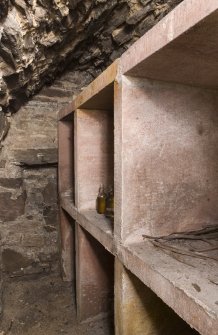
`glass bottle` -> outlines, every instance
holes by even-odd
[[[106,208],[106,195],[104,190],[104,186],[101,184],[99,188],[98,196],[96,200],[96,209],[99,214],[105,214]]]
[[[114,192],[112,187],[110,187],[107,195],[106,202],[106,207],[105,216],[109,218],[113,221],[114,217]]]

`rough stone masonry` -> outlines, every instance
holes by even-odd
[[[0,104],[4,109],[9,106],[12,111],[17,110],[22,102],[26,100],[46,83],[51,82],[56,75],[69,65],[83,69],[101,70],[124,51],[127,47],[165,15],[173,7],[182,0],[76,0],[75,0],[2,0],[0,4],[0,18],[1,22],[0,35]]]
[[[0,197],[0,278],[10,276],[21,276],[35,274],[44,274],[59,271],[57,200],[57,133],[56,115],[58,110],[114,60],[118,57],[135,41],[182,0],[45,0],[0,0],[0,7]],[[55,78],[59,78],[49,87],[45,88],[32,99],[29,98],[45,85],[52,82]]]

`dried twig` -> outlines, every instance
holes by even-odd
[[[212,256],[202,254],[195,251],[196,252],[189,251],[191,250],[183,249],[175,247],[160,243],[159,241],[154,240],[152,241],[153,245],[154,245],[160,248],[168,250],[172,252],[174,252],[182,255],[194,257],[199,258],[199,257],[205,259],[212,259],[216,260],[218,259]]]
[[[147,235],[143,235],[143,237],[149,240],[155,246],[171,252],[187,256],[196,257],[194,258],[212,259],[218,262],[218,255],[206,254],[209,252],[218,250],[218,225],[210,226],[197,231],[193,231],[170,234],[169,236],[154,237]],[[202,246],[203,245],[199,246],[198,241],[202,241],[207,243],[211,246],[202,250]],[[181,247],[182,242],[185,244]]]

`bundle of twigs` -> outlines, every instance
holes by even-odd
[[[154,237],[147,235],[142,235],[144,239],[148,239],[155,246],[169,251],[175,253],[183,255],[206,259],[213,259],[218,261],[218,225],[214,225],[212,226],[208,226],[202,229],[194,231],[175,233],[168,235],[169,236]]]

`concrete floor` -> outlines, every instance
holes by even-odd
[[[78,324],[76,318],[75,301],[73,297],[72,290],[69,284],[63,283],[61,279],[57,277],[42,277],[29,280],[23,280],[14,279],[7,283],[4,288],[4,311],[0,325],[0,335],[88,335],[113,335],[113,326],[107,319]]]

